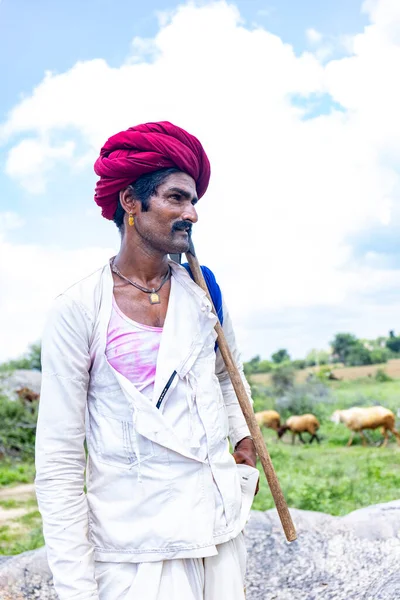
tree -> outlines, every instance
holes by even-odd
[[[355,344],[351,347],[346,357],[345,364],[352,366],[359,366],[372,364],[372,355],[371,351],[366,348],[361,342],[357,340]]]
[[[271,357],[273,362],[276,364],[280,364],[286,361],[290,361],[290,356],[287,350],[285,349],[279,349],[278,351],[274,353]]]
[[[376,348],[371,351],[371,363],[373,364],[377,364],[386,363],[388,360],[390,356],[390,351],[386,348]]]
[[[244,363],[244,371],[245,375],[250,375],[253,373],[257,372],[258,366],[260,362],[260,357],[258,354],[249,361]]]
[[[354,349],[358,341],[358,339],[353,334],[347,333],[337,333],[334,339],[331,343],[332,353],[337,360],[342,363],[347,364],[349,355]]]
[[[393,330],[389,332],[389,338],[386,342],[386,347],[390,350],[395,353],[399,353],[400,351],[400,336],[395,335]]]
[[[20,369],[24,370],[28,370],[33,369],[41,371],[41,344],[39,343],[30,345],[27,352],[21,357],[17,359],[14,359],[0,365],[0,370],[4,371]]]

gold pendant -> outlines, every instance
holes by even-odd
[[[150,304],[154,305],[156,304],[161,304],[160,297],[157,293],[154,292],[150,294],[149,298]]]

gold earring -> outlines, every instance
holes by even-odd
[[[134,224],[134,218],[133,213],[130,212],[129,215],[128,220],[129,226],[133,226]]]

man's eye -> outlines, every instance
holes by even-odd
[[[179,200],[180,198],[180,196],[176,194],[172,195],[169,197],[172,199]]]

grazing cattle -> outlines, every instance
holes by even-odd
[[[280,426],[280,417],[279,413],[273,410],[267,410],[263,411],[257,412],[256,411],[255,416],[258,424],[260,428],[264,427],[274,429],[277,433]]]
[[[363,431],[365,429],[374,429],[381,427],[382,435],[384,436],[383,447],[387,446],[388,438],[388,432],[391,432],[396,438],[400,446],[400,434],[395,428],[395,416],[393,412],[381,406],[374,406],[372,407],[354,407],[344,410],[336,410],[331,417],[331,421],[344,424],[352,431],[347,446],[351,445],[354,439],[355,433],[359,433],[362,439],[363,446],[367,446],[367,441]]]
[[[301,434],[305,432],[309,433],[311,437],[308,443],[312,443],[315,438],[319,444],[320,440],[316,432],[320,426],[318,419],[312,414],[303,414],[305,415],[291,416],[278,431],[278,437],[281,438],[289,429],[292,433],[292,444],[294,444],[296,435],[298,435],[300,440],[303,444],[305,443]]]

